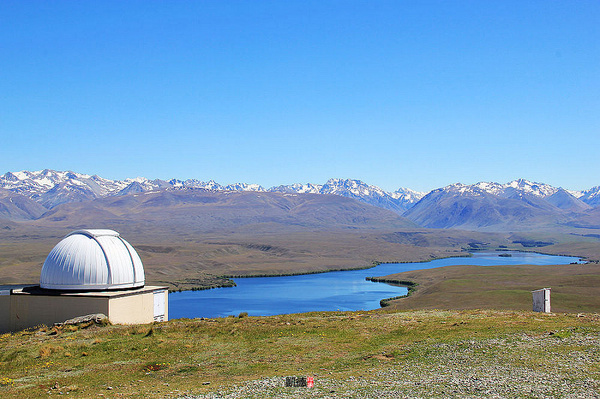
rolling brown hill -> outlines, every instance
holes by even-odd
[[[229,229],[248,228],[269,225],[271,230],[294,227],[323,230],[334,229],[393,229],[413,227],[413,223],[390,211],[340,196],[312,194],[290,194],[263,192],[234,192],[184,188],[182,189],[168,189],[59,205],[41,217],[36,223],[42,225],[52,224],[73,228],[79,228],[93,225],[98,227],[128,224],[137,224],[181,230],[187,228],[197,232],[220,231]]]
[[[20,220],[29,220],[38,218],[48,210],[45,207],[33,200],[26,197],[26,196],[0,188],[0,218],[4,219],[17,221]]]
[[[422,227],[443,229],[452,228],[485,231],[520,231],[544,229],[566,223],[580,212],[590,207],[573,198],[567,198],[568,192],[561,193],[549,201],[532,195],[517,192],[507,197],[481,191],[465,192],[454,187],[449,187],[444,189],[434,190],[427,195],[403,215]]]
[[[597,230],[600,235],[600,207],[595,208],[591,209],[575,218],[567,224],[570,226],[578,228],[591,229]]]

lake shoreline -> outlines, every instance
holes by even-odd
[[[420,284],[418,282],[409,280],[400,280],[391,278],[379,277],[368,277],[367,280],[370,281],[391,284],[406,287],[408,290],[406,294],[394,297],[386,298],[380,301],[381,308],[387,307],[392,305],[392,301],[408,298],[410,296],[416,293],[417,288]],[[551,254],[538,251],[516,250],[502,248],[498,249],[495,249],[494,252],[507,252],[528,253],[532,253],[542,255],[557,256],[561,256],[579,258],[579,261],[583,261],[587,257],[568,255],[570,254]],[[488,250],[473,250],[472,253],[485,252]],[[441,266],[445,268],[450,266]],[[484,267],[490,267],[489,265]]]
[[[513,257],[499,257],[501,253],[494,251],[479,252],[471,254],[462,254],[458,257],[448,257],[436,259],[429,262],[395,263],[374,263],[369,267],[355,268],[351,270],[338,270],[334,273],[321,272],[288,274],[284,276],[271,275],[263,276],[245,276],[236,281],[237,289],[210,293],[206,292],[190,293],[172,296],[172,318],[215,317],[223,317],[245,313],[255,316],[264,316],[315,311],[346,310],[371,310],[385,307],[397,299],[421,296],[423,285],[421,280],[413,278],[411,273],[443,273],[456,267],[484,268],[493,267],[508,267],[517,272],[521,265],[544,265],[559,264],[566,265],[578,259],[573,257],[558,257],[526,251],[519,255],[515,252]],[[263,277],[280,277],[272,280]],[[380,282],[385,284],[371,284],[371,282]]]
[[[234,274],[226,274],[213,277],[216,279],[226,280],[221,283],[213,283],[206,285],[191,286],[183,288],[177,288],[169,289],[169,293],[178,292],[208,290],[220,288],[231,288],[237,286],[233,279],[246,278],[286,277],[319,274],[334,272],[339,272],[371,269],[380,265],[393,264],[426,263],[442,259],[468,257],[472,257],[474,253],[497,252],[505,252],[532,253],[541,255],[556,256],[576,257],[582,260],[588,259],[584,256],[574,255],[567,253],[562,253],[558,254],[532,250],[501,248],[493,249],[473,249],[465,250],[461,253],[453,254],[446,256],[433,257],[430,259],[424,260],[384,261],[373,261],[370,265],[322,270],[281,273]],[[160,281],[156,283],[175,285],[182,282],[172,282]],[[387,298],[384,300],[388,301],[397,298]]]
[[[353,267],[311,271],[283,273],[269,273],[247,274],[227,274],[219,276],[214,276],[217,278],[227,279],[232,283],[214,284],[207,286],[192,286],[188,288],[182,288],[170,289],[169,292],[181,292],[207,290],[221,288],[228,288],[237,286],[232,279],[237,278],[257,278],[280,277],[287,277],[320,274],[332,272],[339,272],[363,270],[367,270],[381,265],[390,264],[428,263],[436,260],[452,258],[472,257],[472,253],[468,252],[463,255],[459,254],[454,254],[446,256],[434,257],[427,260],[405,261],[373,261],[370,265]],[[168,284],[167,282],[161,281],[159,282],[163,284]],[[521,251],[525,252],[529,251]]]

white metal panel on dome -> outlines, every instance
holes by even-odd
[[[145,280],[143,266],[140,258],[132,246],[119,236],[117,232],[110,230],[79,230],[71,233],[56,245],[48,256],[42,268],[40,279],[40,286],[47,289],[78,290],[117,289],[140,287],[144,286]]]
[[[76,234],[81,234],[86,235],[93,238],[93,237],[108,236],[119,237],[120,235],[119,233],[113,230],[105,229],[84,229],[80,230],[77,230],[72,232],[67,235],[68,236]]]
[[[135,282],[139,282],[143,285],[145,281],[145,277],[143,265],[141,259],[138,254],[132,246],[126,241],[121,238],[122,241],[125,245],[130,253],[133,264],[134,270]]]

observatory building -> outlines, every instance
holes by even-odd
[[[114,324],[139,324],[157,321],[166,321],[168,317],[168,292],[166,287],[146,286],[143,264],[135,249],[116,232],[111,230],[78,230],[69,234],[54,247],[46,259],[42,268],[39,285],[22,287],[16,289],[0,290],[0,332],[14,331],[43,324],[50,325],[80,316],[102,313]]]

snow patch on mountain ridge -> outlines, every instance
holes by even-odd
[[[519,179],[503,184],[492,182],[481,182],[471,185],[467,185],[460,183],[456,183],[437,190],[443,190],[457,193],[463,195],[475,195],[490,194],[498,196],[507,197],[517,194],[521,194],[530,195],[541,198],[547,198],[557,193],[562,188],[557,188],[547,184],[533,182],[523,179]],[[578,199],[583,193],[571,190],[564,190]]]

